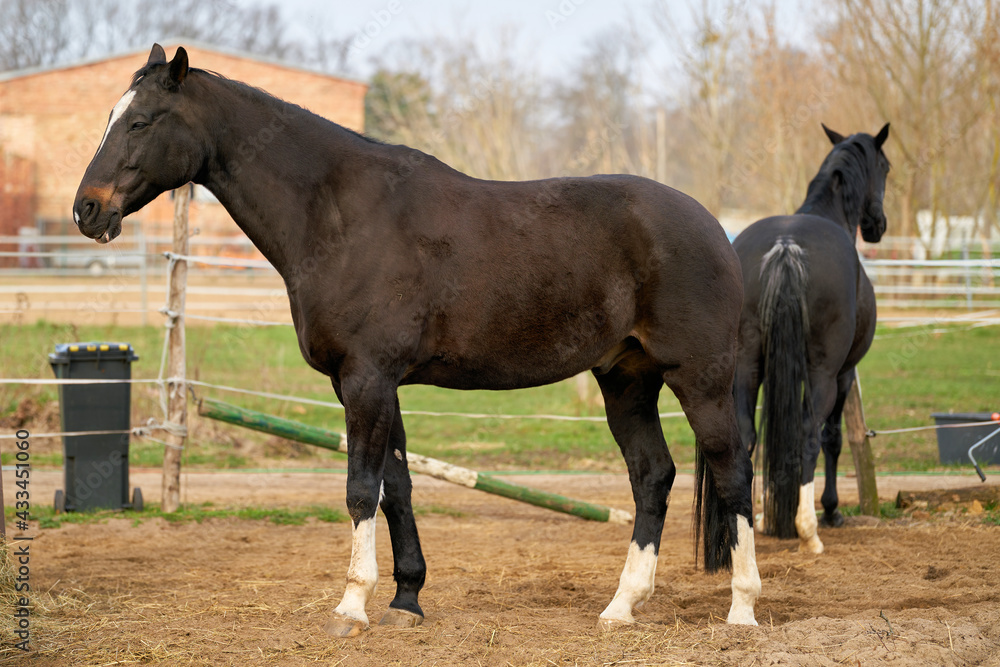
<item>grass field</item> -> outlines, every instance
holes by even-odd
[[[868,427],[879,430],[932,424],[931,412],[1000,411],[1000,328],[956,328],[934,334],[927,328],[879,329],[879,337],[860,367]],[[536,420],[475,419],[410,415],[405,418],[409,450],[486,470],[624,470],[624,464],[604,422],[563,422]],[[248,329],[221,327],[188,327],[188,378],[210,383],[335,402],[329,382],[303,362],[291,327]],[[47,356],[58,342],[95,341],[130,341],[141,358],[131,366],[134,378],[156,378],[159,368],[163,331],[160,327],[75,327],[41,322],[30,325],[0,325],[0,375],[9,378],[52,378]],[[183,464],[193,467],[345,467],[342,456],[198,418],[193,404],[190,411],[191,436]],[[429,387],[400,388],[402,409],[494,414],[551,414],[601,417],[603,408],[580,397],[573,380],[549,386],[510,392],[461,392]],[[0,385],[0,432],[10,432],[23,425],[36,433],[59,430],[56,387]],[[875,437],[873,447],[880,472],[939,470],[934,431]],[[259,398],[199,387],[195,393],[335,430],[343,430],[343,410]],[[662,426],[680,469],[693,468],[694,438],[684,418],[666,418]],[[162,417],[155,385],[133,385],[132,425]],[[162,445],[134,437],[130,457],[133,466],[159,466],[162,460]],[[61,445],[57,439],[39,440],[32,444],[32,461],[35,466],[62,466]],[[662,413],[680,410],[677,400],[665,389],[659,402]],[[841,469],[851,469],[850,453],[845,450]],[[10,463],[9,449],[2,458]]]

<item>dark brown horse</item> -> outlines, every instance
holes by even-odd
[[[103,142],[85,174],[74,205],[75,220],[84,235],[106,243],[121,232],[121,220],[167,190],[192,181],[207,186],[284,279],[302,355],[311,366],[328,376],[345,409],[349,450],[347,504],[353,523],[353,549],[344,596],[326,628],[335,635],[354,635],[369,625],[365,608],[376,582],[374,514],[381,505],[390,530],[397,590],[382,623],[414,626],[424,618],[417,599],[426,571],[410,501],[411,487],[396,387],[414,382],[458,389],[514,389],[555,382],[589,369],[595,373],[606,401],[608,423],[627,463],[636,505],[634,533],[616,596],[600,616],[603,626],[632,622],[632,609],[651,595],[659,542],[675,470],[657,416],[657,397],[664,383],[676,393],[696,435],[699,454],[696,524],[703,535],[706,568],[734,567],[731,622],[754,623],[753,606],[760,589],[753,548],[750,458],[740,441],[731,391],[742,290],[738,260],[717,221],[691,198],[652,181],[627,175],[492,183],[465,176],[418,150],[375,142],[249,86],[190,66],[182,47],[170,62],[156,45],[112,112]]]
[[[785,538],[799,536],[803,550],[819,554],[823,550],[814,509],[814,475],[821,446],[825,457],[824,524],[842,525],[836,488],[837,461],[842,447],[841,418],[845,399],[855,376],[855,367],[871,345],[877,320],[874,290],[859,260],[854,241],[859,227],[866,242],[878,242],[887,227],[882,205],[889,163],[882,149],[890,128],[887,123],[875,137],[861,132],[846,138],[823,126],[834,146],[809,186],[805,201],[794,215],[770,217],[752,224],[733,241],[741,260],[745,287],[735,393],[742,436],[752,452],[758,440],[754,420],[759,387],[763,387],[762,423],[764,508],[758,529]]]

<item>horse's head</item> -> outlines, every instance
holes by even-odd
[[[162,46],[154,45],[146,65],[136,73],[129,88],[112,110],[104,137],[80,184],[73,207],[75,222],[85,236],[106,244],[120,234],[122,218],[140,209],[164,191],[179,187],[193,179],[204,159],[204,150],[186,117],[192,112],[185,100],[183,84],[188,73],[188,58],[185,49],[179,47],[173,60],[168,63]]]
[[[880,240],[886,229],[887,224],[883,209],[886,178],[890,168],[890,164],[882,149],[889,132],[889,123],[886,123],[876,136],[860,133],[845,137],[823,125],[825,132],[837,150],[850,148],[862,167],[848,174],[846,169],[834,173],[839,175],[839,184],[842,188],[845,201],[845,212],[849,217],[860,214],[859,224],[861,229],[862,238],[867,242],[874,243]]]

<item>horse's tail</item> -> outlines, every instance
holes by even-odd
[[[797,536],[795,524],[802,474],[802,461],[805,436],[804,419],[809,397],[808,366],[806,338],[809,327],[806,297],[807,283],[805,251],[790,238],[780,237],[761,262],[761,294],[758,306],[764,362],[762,383],[763,395],[760,442],[762,447],[764,503],[763,507],[764,531],[780,538],[792,538]]]
[[[736,515],[719,495],[714,477],[701,448],[697,446],[696,453],[695,506],[694,515],[695,556],[697,560],[699,545],[704,549],[704,568],[709,572],[732,569],[732,549],[737,543],[737,533]]]

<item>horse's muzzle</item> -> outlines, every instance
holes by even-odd
[[[121,220],[121,212],[115,208],[104,208],[97,200],[89,198],[79,199],[74,208],[74,219],[81,233],[89,238],[95,239],[99,243],[104,244],[109,242],[120,235],[122,229]]]
[[[864,211],[860,223],[862,237],[866,243],[878,243],[887,229],[887,221],[884,212],[880,203],[873,202],[869,202]]]
[[[870,243],[876,243],[880,241],[886,229],[887,222],[883,214],[877,221],[865,221],[869,224],[862,224],[861,229],[861,235],[865,242]]]

